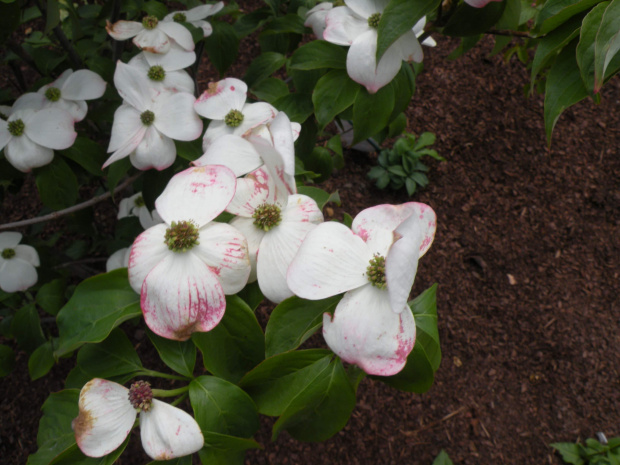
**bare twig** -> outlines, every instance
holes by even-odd
[[[486,32],[487,34],[505,36],[516,37],[531,38],[535,38],[535,37],[528,35],[530,34],[526,31],[522,31],[502,30],[490,30]]]
[[[102,201],[123,190],[144,173],[141,172],[127,179],[121,184],[115,188],[113,193],[107,192],[82,203],[73,206],[65,209],[42,216],[0,225],[0,231],[4,230],[17,228],[52,220],[54,220],[72,213],[82,210]]]

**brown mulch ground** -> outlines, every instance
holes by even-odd
[[[584,439],[601,430],[609,437],[620,436],[620,331],[620,158],[617,151],[620,146],[620,81],[616,78],[605,87],[601,106],[585,101],[566,112],[557,125],[552,149],[546,149],[540,96],[525,100],[522,89],[529,75],[520,62],[503,63],[500,57],[487,58],[490,41],[456,62],[444,59],[457,42],[443,42],[434,50],[425,49],[425,72],[417,79],[418,89],[408,113],[411,132],[431,131],[437,133],[437,149],[448,161],[432,164],[429,187],[412,199],[430,204],[438,214],[438,232],[433,247],[421,261],[414,290],[416,294],[438,281],[438,311],[443,360],[432,389],[424,395],[406,394],[367,379],[358,390],[358,404],[347,427],[332,439],[320,444],[300,444],[285,433],[274,443],[269,443],[271,421],[266,419],[257,437],[266,450],[249,452],[246,464],[430,464],[439,451],[444,448],[456,464],[560,464],[548,443]],[[34,452],[39,409],[49,392],[60,389],[70,363],[65,361],[42,380],[28,382],[26,355],[20,352],[16,371],[0,383],[0,464],[25,463],[27,454]],[[366,207],[380,203],[401,203],[409,199],[404,194],[377,190],[365,175],[373,164],[373,156],[348,154],[345,168],[326,183],[325,189],[339,189],[345,211],[353,215]]]

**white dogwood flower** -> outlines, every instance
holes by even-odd
[[[38,277],[36,269],[40,264],[38,253],[33,247],[19,244],[22,238],[22,234],[17,232],[2,232],[0,235],[0,289],[5,292],[10,293],[19,291],[23,291],[36,284]]]
[[[151,65],[148,60],[146,54],[142,52],[133,57],[127,64],[140,70],[148,78],[150,85],[161,88],[166,91],[173,92],[185,92],[193,94],[195,89],[194,82],[190,75],[185,71],[181,69],[175,69],[164,62],[164,65]]]
[[[188,455],[200,450],[204,444],[204,438],[197,422],[185,411],[154,398],[149,383],[141,381],[132,384],[130,390],[112,381],[96,378],[85,384],[80,393],[79,402],[79,415],[73,420],[72,425],[78,446],[85,455],[91,457],[102,457],[112,452],[120,446],[133,428],[138,412],[140,416],[141,439],[144,450],[153,460],[167,460]]]
[[[141,191],[128,198],[122,199],[119,204],[119,209],[117,217],[119,219],[132,216],[138,217],[141,225],[145,230],[155,225],[163,222],[156,210],[150,212],[145,203]]]
[[[204,19],[215,14],[224,8],[224,3],[220,1],[214,4],[210,4],[200,5],[186,11],[175,11],[165,16],[162,21],[167,22],[175,21],[176,22],[186,22],[191,24],[195,27],[203,30],[204,37],[207,37],[211,35],[213,31],[212,26]]]
[[[113,24],[107,22],[106,29],[110,36],[117,40],[125,40],[131,38],[134,44],[143,51],[147,51],[151,53],[166,54],[171,50],[171,46],[173,42],[177,44],[186,51],[193,51],[195,47],[191,34],[187,28],[175,22],[164,21],[160,21],[154,16],[145,16],[141,22],[120,20]]]

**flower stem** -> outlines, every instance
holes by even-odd
[[[156,397],[173,397],[186,393],[189,389],[189,385],[176,389],[170,390],[156,389],[152,389],[153,396]]]
[[[149,376],[162,378],[176,380],[181,380],[186,381],[190,379],[190,378],[185,377],[177,375],[168,374],[160,372],[153,370],[144,369],[136,373],[136,377],[139,376]]]

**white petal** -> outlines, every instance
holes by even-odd
[[[265,178],[258,178],[257,175],[265,173],[262,170],[258,170],[244,178],[237,179],[237,184],[235,196],[226,209],[230,213],[244,217],[251,217],[257,207],[267,202],[269,195],[269,186],[262,180]]]
[[[216,82],[209,83],[208,88],[196,101],[194,105],[195,111],[202,116],[214,120],[223,120],[228,113],[232,110],[242,110],[246,100],[247,94],[247,85],[241,80],[234,78],[229,78]]]
[[[202,121],[194,111],[193,106],[195,99],[193,95],[185,92],[162,94],[157,100],[153,109],[155,116],[154,124],[157,129],[169,137],[176,140],[187,141],[195,140],[202,134],[203,126]]]
[[[72,100],[88,100],[100,98],[104,94],[106,87],[106,82],[96,73],[89,70],[83,69],[77,71],[68,77],[61,90],[61,97]]]
[[[219,215],[227,206],[235,195],[236,177],[228,168],[220,165],[211,165],[203,167],[193,167],[179,173],[172,177],[163,192],[157,199],[155,203],[157,211],[167,224],[180,221],[193,221],[199,229]]]
[[[300,297],[312,300],[317,300],[329,297],[367,284],[366,270],[373,256],[372,252],[363,240],[342,224],[331,222],[319,225],[307,235],[298,252],[288,269],[287,282],[290,289]]]
[[[127,247],[118,250],[111,255],[106,262],[106,272],[109,272],[113,270],[123,268],[127,268],[131,249]]]
[[[371,29],[355,39],[350,48],[347,54],[347,72],[351,79],[365,86],[369,93],[374,94],[377,90],[386,85],[395,77],[401,67],[402,59],[400,50],[392,46],[383,54],[378,67],[376,61],[377,35],[376,29]]]
[[[285,206],[288,195],[296,193],[297,189],[295,179],[285,171],[285,165],[283,156],[269,143],[262,138],[257,136],[251,136],[247,139],[252,143],[264,162],[263,170],[268,175],[267,180],[269,187],[269,203],[277,203]]]
[[[50,163],[53,159],[54,153],[52,149],[37,144],[29,139],[25,134],[19,137],[12,137],[4,150],[6,158],[15,168],[23,172],[28,172],[33,168],[41,167]]]
[[[246,238],[248,246],[248,255],[250,260],[251,270],[248,282],[253,282],[257,280],[256,262],[257,252],[262,240],[266,234],[264,230],[257,228],[254,224],[254,218],[234,217],[229,224],[241,232],[242,235]]]
[[[114,83],[119,94],[128,104],[132,106],[140,113],[150,109],[152,105],[152,101],[154,96],[154,91],[147,77],[143,74],[139,68],[118,61],[114,76]]]
[[[144,281],[149,272],[160,262],[171,253],[164,241],[166,231],[168,226],[164,224],[158,224],[141,233],[135,240],[131,248],[128,265],[129,282],[135,292],[140,293]]]
[[[348,46],[352,44],[354,40],[362,34],[367,32],[372,29],[368,24],[366,19],[361,19],[353,13],[353,11],[346,7],[337,7],[329,11],[326,17],[326,27],[323,34],[323,38],[328,41],[335,44]]]
[[[186,252],[171,252],[151,270],[144,281],[141,292],[141,305],[146,323],[153,332],[165,338],[182,341],[188,339],[193,332],[206,332],[214,328],[223,317],[226,304],[225,295],[216,274],[196,255],[190,251]]]
[[[391,309],[386,291],[368,284],[358,289],[347,292],[336,308],[333,319],[326,313],[323,320],[323,335],[328,346],[345,361],[358,365],[368,374],[384,376],[392,376],[403,369],[415,342],[416,328],[412,312],[408,309],[400,313],[394,313]]]
[[[87,113],[88,109],[86,102],[83,100],[77,100],[77,101],[61,98],[55,102],[50,101],[46,99],[45,108],[51,108],[59,110],[64,110],[71,114],[72,117],[75,123],[76,122],[82,121],[85,117]]]
[[[140,111],[130,105],[123,104],[115,111],[109,146],[107,151],[111,152],[125,146],[129,143],[135,146],[129,151],[133,151],[141,141],[147,129],[142,122],[140,118]]]
[[[206,130],[203,138],[202,147],[203,151],[206,152],[211,144],[216,140],[221,137],[225,135],[233,135],[242,136],[242,133],[235,131],[235,128],[230,127],[225,124],[223,120],[212,120]]]
[[[35,248],[31,246],[27,245],[17,245],[14,247],[15,253],[15,257],[24,261],[36,267],[40,266],[40,262],[38,254]]]
[[[351,9],[358,15],[363,18],[369,18],[373,14],[378,13],[382,13],[385,8],[389,2],[388,0],[345,0],[345,4]]]
[[[212,222],[200,229],[199,245],[191,250],[212,269],[218,277],[225,294],[231,295],[241,291],[247,282],[251,267],[248,252],[247,242],[244,236],[235,228],[228,224]]]
[[[132,429],[136,416],[136,412],[129,401],[128,396],[128,389],[114,382],[96,378],[88,382],[81,390],[79,401],[79,416],[73,420],[72,425],[78,446],[84,454],[90,457],[101,457],[110,453],[119,447]]]
[[[36,269],[28,262],[16,256],[5,261],[5,263],[0,272],[0,287],[4,292],[11,293],[19,291],[23,291],[36,284],[38,277]],[[15,250],[21,246],[16,246]]]
[[[192,36],[188,29],[182,25],[175,22],[159,22],[158,28],[175,41],[182,48],[187,51],[193,51],[195,46]]]
[[[326,27],[326,18],[329,11],[333,8],[333,4],[328,2],[318,4],[306,13],[306,19],[303,26],[311,27],[314,33],[318,39],[323,39],[323,34]]]
[[[239,126],[235,128],[235,134],[244,135],[252,129],[262,124],[265,124],[274,120],[278,112],[273,106],[265,102],[259,102],[255,103],[249,103],[244,105],[242,111],[244,117],[242,122]]]
[[[213,33],[213,29],[209,22],[202,20],[198,20],[200,21],[192,21],[191,24],[195,27],[199,28],[203,30],[203,37],[208,37]]]
[[[180,70],[191,66],[196,60],[196,55],[194,51],[186,51],[174,42],[167,54],[159,54],[143,51],[144,54],[150,66],[160,65],[167,71]]]
[[[162,83],[165,88],[172,92],[186,92],[193,95],[195,89],[193,80],[187,72],[183,70],[176,71],[166,71],[166,75]]]
[[[67,69],[54,81],[48,84],[44,85],[39,88],[38,93],[45,94],[48,88],[55,87],[61,89],[67,80],[73,73],[73,69]]]
[[[417,62],[422,62],[423,58],[423,50],[414,32],[409,30],[398,39],[386,50],[386,55],[392,49],[397,50],[402,60],[410,62],[412,61]],[[383,56],[379,63],[379,67],[383,66]]]
[[[284,162],[284,171],[291,176],[295,176],[295,155],[294,140],[295,140],[293,128],[287,115],[283,112],[279,112],[272,122],[269,125],[273,145],[280,154]]]
[[[141,31],[145,30],[143,26],[140,22],[120,20],[113,24],[107,21],[106,29],[109,35],[116,40],[125,40],[133,37],[137,35]]]
[[[142,445],[146,453],[154,460],[167,460],[192,454],[200,450],[204,444],[204,439],[198,424],[189,414],[178,408],[161,401],[154,399],[152,404],[151,411],[140,413],[140,424]]]
[[[210,4],[200,5],[193,8],[185,12],[187,21],[193,21],[201,19],[205,19],[206,17],[211,16],[217,13],[223,9],[224,3],[221,1],[214,4]]]
[[[15,114],[15,112],[26,109],[38,110],[43,109],[45,105],[47,100],[43,94],[38,92],[36,93],[28,93],[24,94],[17,99],[14,103],[12,107],[11,115]]]
[[[134,210],[136,207],[135,200],[142,196],[142,192],[139,192],[129,197],[122,199],[119,203],[119,210],[117,215],[117,219],[120,219],[131,216],[135,216]]]
[[[33,142],[48,148],[59,150],[65,149],[73,145],[77,134],[74,130],[74,121],[72,115],[65,111],[48,108],[36,112],[25,127],[24,132]]]
[[[146,131],[144,137],[140,143],[130,155],[131,164],[138,169],[143,170],[154,168],[160,171],[167,168],[172,165],[176,157],[176,148],[172,139],[160,133],[154,126],[150,126]]]
[[[165,54],[171,49],[171,39],[162,29],[160,25],[164,23],[159,23],[155,29],[148,30],[144,29],[141,31],[134,37],[133,42],[139,49],[153,53]]]
[[[9,231],[11,232],[0,232],[0,252],[7,248],[13,248],[18,245],[23,237],[21,233],[17,232]]]
[[[231,169],[237,177],[242,176],[255,170],[261,166],[263,162],[253,145],[245,139],[239,136],[230,134],[226,134],[214,140],[209,146],[203,156],[193,162],[194,166],[217,165],[224,165]]]

